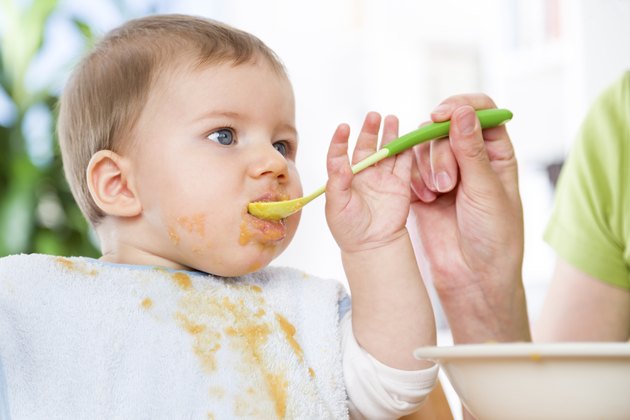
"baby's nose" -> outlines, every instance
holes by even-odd
[[[251,166],[252,176],[257,177],[268,176],[272,176],[283,179],[286,179],[288,172],[288,167],[286,158],[277,150],[273,146],[271,143],[257,148],[252,157],[252,162]]]

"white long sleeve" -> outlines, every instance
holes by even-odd
[[[395,369],[381,363],[359,346],[352,332],[351,311],[344,315],[341,321],[343,367],[344,378],[349,401],[349,413],[351,419],[372,419],[376,420],[395,419],[415,411],[423,402],[434,386],[437,378],[438,370],[437,365],[422,370],[410,371]]]

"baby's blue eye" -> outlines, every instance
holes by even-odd
[[[213,132],[208,135],[207,138],[222,145],[230,145],[234,143],[234,134],[232,130],[223,128],[225,129],[220,129]]]
[[[287,156],[289,150],[289,146],[284,142],[280,141],[282,142],[277,142],[273,144],[274,148],[283,156]]]

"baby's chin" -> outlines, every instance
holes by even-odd
[[[290,239],[284,244],[278,244],[278,247],[266,247],[257,252],[251,252],[255,250],[245,250],[237,255],[229,256],[225,259],[211,262],[206,259],[200,259],[197,261],[191,261],[190,266],[195,270],[213,275],[219,277],[239,277],[259,271],[267,266],[278,256],[283,252]],[[250,244],[248,247],[253,248]]]
[[[238,238],[222,247],[225,252],[221,252],[215,247],[196,254],[180,255],[188,260],[187,265],[198,271],[221,277],[240,277],[258,271],[267,266],[285,250],[291,242],[295,234],[299,220],[298,213],[289,219],[278,221],[268,221],[259,219],[247,214],[242,218]]]

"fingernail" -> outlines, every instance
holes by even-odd
[[[432,111],[432,114],[437,114],[441,115],[445,114],[449,112],[451,108],[451,106],[446,104],[442,104],[438,106]]]
[[[436,186],[435,183],[435,175],[432,174],[432,176],[429,176],[427,180],[426,185],[427,189],[433,192],[437,192],[438,191]]]
[[[452,186],[452,182],[451,178],[447,172],[445,171],[441,171],[436,174],[434,182],[439,193],[440,192],[446,192],[450,190]]]
[[[428,203],[433,202],[437,197],[435,193],[427,189],[423,189],[419,197],[423,202]]]
[[[467,109],[460,112],[460,114],[457,119],[459,128],[461,134],[467,135],[472,134],[475,129],[477,118],[474,112],[470,109]]]

